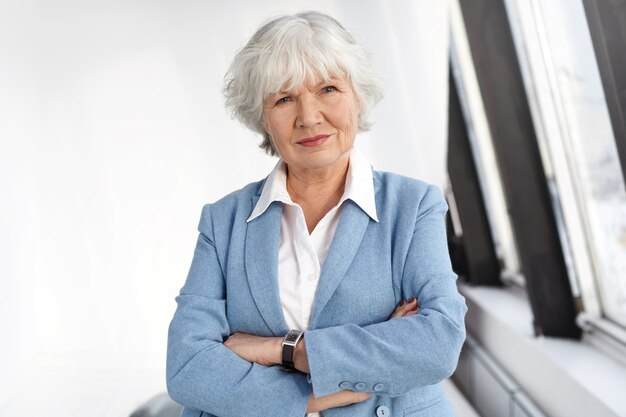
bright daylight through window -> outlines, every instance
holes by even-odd
[[[604,316],[626,328],[626,193],[618,155],[598,69],[582,3],[567,0],[531,1],[510,0],[506,2],[509,15],[513,14],[518,24],[516,45],[522,66],[527,90],[548,176],[554,175],[558,200],[565,215],[562,224],[572,274],[576,279],[586,311]]]

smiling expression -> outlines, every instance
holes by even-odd
[[[271,138],[278,153],[290,169],[296,169],[302,172],[318,172],[347,164],[349,152],[353,145],[358,127],[358,119],[360,108],[357,98],[352,88],[350,81],[344,78],[335,78],[328,81],[304,84],[292,90],[272,94],[263,102],[262,125]]]

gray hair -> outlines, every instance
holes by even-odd
[[[372,66],[369,53],[358,45],[350,33],[334,18],[318,12],[310,11],[291,15],[287,15],[276,18],[262,26],[236,55],[225,77],[224,93],[226,107],[234,117],[251,130],[263,134],[264,140],[259,146],[272,156],[277,154],[271,139],[261,124],[263,102],[270,95],[283,90],[290,90],[299,86],[309,80],[327,80],[337,76],[343,76],[349,79],[360,105],[358,124],[359,131],[367,131],[371,125],[368,119],[373,108],[383,95],[382,87]]]

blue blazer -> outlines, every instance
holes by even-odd
[[[454,372],[465,336],[464,319],[466,308],[463,297],[458,294],[448,254],[444,216],[447,206],[439,189],[424,182],[374,170],[373,175],[378,222],[374,221],[351,200],[347,200],[320,276],[309,327],[305,334],[310,373],[286,372],[279,366],[268,367],[244,361],[222,343],[232,333],[241,332],[265,336],[282,336],[289,332],[281,308],[277,278],[279,234],[282,205],[276,201],[260,216],[250,222],[246,222],[259,198],[264,182],[253,183],[203,208],[199,229],[200,233],[188,277],[176,300],[178,306],[169,328],[167,363],[167,385],[170,396],[185,407],[182,417],[304,417],[310,392],[319,398],[344,389],[374,393],[366,402],[323,411],[324,417],[455,416],[454,412],[444,396],[440,382]],[[418,297],[421,310],[417,315],[387,320],[401,300]]]

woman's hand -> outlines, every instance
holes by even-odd
[[[266,366],[270,366],[277,365],[282,363],[282,337],[264,337],[241,333],[233,333],[223,344],[244,360]]]
[[[241,333],[233,333],[223,344],[244,360],[266,366],[282,365],[282,337],[264,337]],[[295,349],[294,356],[294,367],[298,370],[304,373],[309,373],[308,360],[305,345],[305,341],[303,338]]]
[[[398,305],[390,317],[389,320],[396,318],[409,316],[419,313],[420,309],[417,299],[413,296],[408,302],[403,300],[402,303]]]
[[[277,365],[282,363],[282,338],[278,337],[263,337],[240,333],[234,333],[223,344],[230,349],[244,360],[267,366]],[[307,413],[323,411],[327,409],[345,406],[365,401],[371,397],[371,394],[367,393],[344,390],[327,396],[315,398],[311,393],[307,408]],[[296,349],[295,362],[296,369],[300,368],[301,371],[308,372],[308,362],[303,340]]]
[[[357,392],[346,390],[342,390],[327,396],[316,398],[311,393],[307,408],[307,413],[319,412],[327,409],[346,406],[352,404],[363,402],[370,398],[372,394],[361,392]]]

